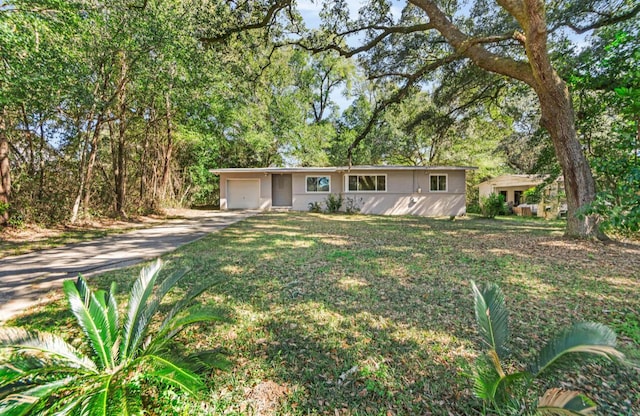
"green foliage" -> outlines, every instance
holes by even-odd
[[[526,204],[537,204],[542,201],[543,193],[543,188],[541,187],[532,187],[523,192],[523,197]]]
[[[154,319],[165,296],[184,276],[184,270],[174,273],[164,279],[159,278],[162,265],[159,260],[143,269],[132,287],[125,315],[121,317],[115,297],[115,281],[108,290],[91,291],[81,274],[75,282],[70,280],[64,282],[64,289],[71,310],[83,332],[86,347],[76,348],[55,334],[43,333],[8,327],[0,329],[0,412],[5,415],[66,414],[99,415],[141,413],[143,405],[140,389],[151,382],[166,388],[170,387],[189,395],[195,395],[203,386],[201,379],[184,364],[178,362],[169,349],[172,339],[187,326],[198,323],[219,321],[219,316],[188,307],[192,300],[210,285],[203,283],[193,288],[167,312],[163,320],[157,323]]]
[[[311,202],[307,205],[309,206],[309,211],[312,212],[316,213],[320,213],[323,211],[322,207],[322,203],[318,201],[313,201],[315,202]]]
[[[345,200],[345,213],[350,214],[354,214],[359,213],[361,209],[361,205],[363,201],[363,198],[349,197],[348,196]]]
[[[9,211],[10,204],[5,202],[1,202],[0,200],[0,216],[4,215],[5,213]]]
[[[534,380],[541,377],[558,362],[570,360],[577,353],[601,356],[613,360],[621,360],[625,357],[616,348],[616,335],[611,329],[602,324],[590,322],[577,323],[554,337],[541,349],[525,371],[505,373],[503,362],[507,355],[506,345],[509,333],[508,322],[508,313],[501,288],[492,283],[480,288],[471,282],[474,299],[476,319],[486,352],[476,363],[474,378],[474,394],[481,399],[487,408],[498,414],[522,414],[522,408],[532,412],[536,409],[541,415],[588,414],[595,409],[595,405],[590,399],[578,392],[550,388],[537,402],[531,397],[538,397],[533,384]]]
[[[584,133],[584,141],[591,158],[591,164],[597,185],[596,201],[583,214],[596,214],[600,217],[603,230],[617,234],[630,235],[640,231],[640,177],[640,143],[638,143],[640,99],[640,27],[637,18],[598,30],[594,33],[596,41],[594,47],[583,51],[577,58],[578,63],[570,77],[573,89],[583,90],[577,103],[579,117],[578,126]]]
[[[505,215],[507,209],[503,195],[492,193],[485,197],[481,198],[480,203],[481,213],[483,217],[490,218],[494,218],[498,215]]]
[[[640,232],[640,144],[637,140],[635,129],[640,129],[640,125],[636,122],[612,137],[612,145],[607,151],[595,158],[592,163],[594,171],[597,176],[600,187],[596,199],[587,212],[598,214],[602,218],[602,229],[628,235]],[[640,88],[633,99],[640,105]]]
[[[342,207],[344,200],[343,196],[340,194],[329,194],[325,200],[326,210],[329,213],[334,213],[339,212]]]

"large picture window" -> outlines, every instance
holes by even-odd
[[[330,176],[307,176],[306,179],[306,192],[330,192]]]
[[[382,192],[386,191],[386,175],[348,175],[348,191],[353,192],[361,191],[368,192]]]
[[[435,192],[446,192],[447,190],[447,175],[430,175],[430,191]]]

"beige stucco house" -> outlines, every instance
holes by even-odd
[[[483,182],[478,185],[480,199],[488,196],[493,193],[502,194],[505,198],[505,202],[514,206],[517,206],[524,202],[522,195],[524,191],[542,184],[545,178],[538,175],[514,175],[503,175]]]
[[[481,201],[492,193],[501,194],[505,197],[505,202],[513,207],[517,207],[525,203],[523,195],[526,190],[541,185],[548,179],[548,175],[521,175],[514,174],[510,175],[503,175],[483,182],[478,185],[479,189],[479,197]],[[547,217],[552,218],[566,213],[566,202],[564,196],[564,184],[562,176],[546,186],[542,195],[542,201],[535,206],[532,206],[534,214],[541,217]]]
[[[299,211],[308,211],[310,203],[318,202],[323,203],[330,194],[338,194],[353,201],[363,214],[442,216],[462,215],[466,213],[466,171],[476,169],[472,167],[434,167],[392,166],[351,166],[353,167],[241,168],[215,169],[210,171],[220,176],[220,210],[241,209],[254,209],[267,210],[283,208]]]

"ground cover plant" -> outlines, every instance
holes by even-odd
[[[109,290],[92,291],[82,276],[64,282],[64,290],[71,310],[85,337],[87,354],[54,333],[27,330],[20,327],[0,327],[0,413],[7,415],[80,415],[95,416],[141,414],[143,410],[143,396],[146,392],[145,386],[151,382],[173,387],[183,393],[194,395],[204,386],[202,380],[185,365],[177,361],[169,349],[172,338],[189,325],[220,320],[216,314],[203,312],[200,307],[188,308],[192,300],[210,286],[207,282],[200,282],[169,310],[159,325],[151,326],[164,297],[184,277],[185,269],[160,278],[161,262],[157,261],[143,269],[132,287],[126,311],[122,316],[115,298],[116,284],[112,283]]]
[[[505,292],[512,336],[506,346],[516,355],[504,370],[510,373],[523,370],[517,363],[527,363],[555,333],[577,321],[594,321],[610,325],[618,333],[618,346],[630,360],[639,359],[637,318],[640,307],[640,246],[563,239],[564,223],[512,217],[489,220],[475,217],[460,220],[308,213],[268,213],[245,220],[167,255],[169,263],[192,270],[182,284],[190,285],[199,279],[223,279],[199,298],[204,307],[221,306],[230,320],[216,327],[194,326],[182,332],[178,338],[185,354],[200,349],[225,349],[234,365],[227,371],[212,371],[205,375],[205,402],[196,406],[176,395],[156,396],[158,414],[176,414],[188,407],[190,414],[271,415],[480,415],[484,406],[473,394],[473,364],[483,352],[475,323],[471,278],[479,285],[494,281]],[[561,378],[541,379],[538,392],[554,386],[583,392],[598,404],[597,415],[631,415],[640,413],[640,374],[637,368],[596,360],[579,367],[564,367]],[[10,323],[38,329],[69,331],[70,318],[61,299]],[[102,275],[91,283],[104,287],[116,279],[125,297],[133,271],[123,270]]]
[[[608,327],[600,323],[588,322],[579,322],[557,334],[532,358],[524,371],[509,373],[504,371],[505,361],[510,355],[507,345],[510,336],[509,325],[509,312],[505,303],[505,297],[499,286],[489,283],[479,288],[475,283],[471,282],[474,295],[475,316],[486,353],[476,361],[474,372],[474,392],[484,403],[486,407],[482,413],[506,415],[532,414],[536,412],[545,415],[587,415],[596,409],[596,404],[590,399],[579,391],[556,388],[550,388],[538,399],[539,395],[533,388],[534,382],[538,379],[546,376],[562,362],[575,361],[581,356],[592,355],[623,362],[625,356],[616,349],[616,334]]]

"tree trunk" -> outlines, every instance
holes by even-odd
[[[2,209],[0,211],[0,225],[6,225],[9,219],[8,205],[10,200],[11,188],[11,182],[9,156],[9,145],[6,133],[6,110],[3,108],[0,114],[0,205],[2,205]]]
[[[126,217],[125,207],[127,174],[126,169],[126,136],[127,120],[126,83],[128,67],[124,53],[121,53],[120,60],[121,67],[120,80],[120,89],[118,92],[118,108],[119,112],[118,129],[115,153],[115,162],[114,176],[115,182],[116,204],[115,209],[118,216]]]
[[[552,139],[556,156],[563,172],[568,212],[567,221],[566,235],[573,237],[604,237],[599,230],[595,216],[581,215],[580,211],[595,200],[595,182],[586,158],[584,155],[576,134],[574,120],[574,113],[569,92],[564,82],[559,79],[552,90],[542,90],[538,92],[542,113],[540,124],[548,130]]]
[[[604,237],[599,228],[595,216],[584,215],[581,211],[595,200],[595,182],[588,162],[583,152],[575,130],[575,114],[567,84],[558,74],[552,66],[547,48],[546,14],[543,0],[524,0],[524,16],[521,23],[525,31],[524,41],[526,53],[530,63],[535,82],[532,86],[536,92],[540,102],[541,112],[540,124],[548,131],[553,142],[556,156],[562,168],[568,209],[566,235],[572,237]]]
[[[171,87],[169,85],[169,89],[165,96],[167,126],[166,131],[167,144],[164,153],[163,169],[161,183],[161,198],[166,201],[170,180],[170,170],[173,148],[173,138],[172,119],[170,95]]]
[[[455,26],[439,8],[434,0],[408,0],[428,13],[431,25],[461,54],[472,60],[478,67],[525,83],[534,89],[539,99],[542,113],[541,125],[548,130],[554,144],[556,156],[563,170],[567,197],[568,217],[566,235],[574,237],[603,237],[597,226],[595,217],[584,215],[581,219],[580,211],[585,209],[595,199],[595,183],[589,166],[581,148],[575,129],[575,119],[571,98],[566,83],[558,75],[551,63],[547,48],[546,13],[543,0],[497,0],[498,4],[517,20],[524,32],[515,32],[513,37],[524,46],[528,61],[518,60],[492,52],[472,39]]]

